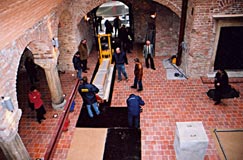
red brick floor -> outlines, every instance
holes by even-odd
[[[133,82],[133,73],[134,65],[133,60],[136,56],[141,57],[141,47],[135,47],[132,54],[128,54],[129,63],[126,67],[127,72],[129,77],[129,81],[115,82],[111,106],[126,106],[126,100],[130,93],[134,93],[139,95],[144,99],[146,104],[141,115],[142,147],[142,159],[147,160],[176,160],[173,146],[175,127],[176,122],[189,121],[202,121],[209,139],[209,145],[206,153],[205,160],[220,160],[216,148],[211,131],[216,128],[243,128],[243,98],[231,99],[224,99],[222,104],[215,106],[213,101],[207,97],[206,92],[213,87],[213,83],[203,83],[200,78],[195,79],[190,77],[188,80],[166,80],[166,73],[161,61],[167,57],[155,57],[155,62],[156,70],[144,68],[144,76],[143,80],[144,90],[140,92],[130,88]],[[58,128],[57,124],[60,119],[52,118],[53,113],[64,114],[64,111],[57,111],[52,109],[51,104],[50,93],[47,86],[45,76],[42,76],[37,86],[42,93],[47,111],[46,119],[42,124],[38,124],[35,119],[35,113],[27,107],[27,93],[29,86],[29,82],[25,73],[19,73],[18,84],[18,96],[19,106],[23,111],[23,115],[20,122],[19,133],[30,155],[34,159],[44,156],[48,146],[53,137],[54,131]],[[76,102],[75,111],[69,114],[69,118],[71,121],[68,132],[63,132],[56,148],[53,160],[65,160],[67,155],[81,107],[82,101],[78,93],[75,100]],[[75,82],[75,77],[71,76],[73,72],[67,72],[64,74],[60,74],[60,77],[64,93],[69,97]],[[85,74],[90,78],[94,69],[97,59],[97,52],[93,51],[90,55],[88,62],[89,72]],[[232,83],[231,85],[243,94],[243,83]],[[39,75],[44,75],[42,70]]]

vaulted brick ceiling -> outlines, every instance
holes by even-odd
[[[31,28],[34,24],[40,20],[45,16],[49,14],[51,10],[57,6],[62,0],[9,0],[4,0],[0,1],[0,38],[0,50],[10,42],[23,34],[26,29]]]

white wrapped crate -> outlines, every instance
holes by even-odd
[[[177,160],[203,160],[208,146],[208,138],[203,126],[202,122],[176,122],[176,127],[174,143],[174,147],[176,154],[176,156]]]

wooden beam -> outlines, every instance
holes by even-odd
[[[181,17],[180,24],[180,29],[179,36],[178,47],[177,58],[176,65],[179,66],[181,65],[182,49],[181,44],[184,40],[185,28],[186,23],[187,11],[188,0],[183,0],[182,5]]]

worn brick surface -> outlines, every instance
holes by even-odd
[[[139,94],[145,98],[147,104],[141,119],[143,131],[142,135],[143,143],[143,159],[148,159],[157,158],[156,155],[162,153],[162,159],[174,159],[174,151],[171,149],[175,122],[185,120],[203,120],[205,126],[208,134],[210,129],[216,127],[233,128],[242,127],[242,99],[232,99],[224,100],[222,105],[217,106],[213,106],[211,101],[205,97],[205,92],[213,85],[209,83],[204,83],[197,77],[205,75],[214,69],[209,67],[214,63],[213,54],[215,39],[215,21],[212,16],[217,15],[243,14],[243,0],[209,0],[203,1],[189,0],[185,38],[187,49],[183,54],[182,67],[189,76],[196,78],[185,81],[169,81],[165,79],[165,72],[162,68],[162,62],[163,57],[156,57],[155,60],[157,70],[153,71],[148,69],[144,69],[144,91]],[[88,36],[90,50],[92,46],[92,38],[86,26],[80,23],[84,15],[107,0],[92,1],[88,0],[82,1],[60,0],[56,1],[50,0],[36,1],[11,0],[0,2],[0,38],[0,63],[1,67],[0,72],[0,90],[2,94],[12,97],[14,106],[20,106],[24,112],[21,122],[20,132],[25,144],[29,150],[32,157],[41,157],[46,149],[36,143],[37,148],[33,149],[29,146],[33,141],[27,138],[40,139],[45,137],[44,142],[48,143],[53,132],[52,129],[56,128],[56,120],[45,120],[42,136],[36,136],[36,128],[40,127],[33,119],[34,113],[23,107],[26,106],[26,101],[21,101],[19,96],[21,92],[16,93],[19,84],[16,85],[17,76],[17,72],[21,55],[25,47],[29,45],[36,46],[36,51],[41,53],[34,53],[37,59],[56,57],[55,53],[49,54],[52,50],[51,39],[54,36],[60,36],[60,44],[65,44],[63,48],[60,46],[60,68],[65,69],[71,69],[65,75],[61,75],[64,92],[68,94],[70,90],[69,84],[75,82],[71,74],[72,70],[71,59],[81,38]],[[172,55],[176,50],[176,34],[178,26],[181,9],[181,0],[156,0],[157,3],[149,3],[148,5],[156,6],[156,10],[159,14],[156,24],[157,28],[156,49],[157,55]],[[129,82],[122,82],[116,85],[112,104],[115,106],[125,105],[125,100],[130,93],[134,91],[130,89],[133,70],[132,60],[135,56],[134,54],[141,54],[141,45],[134,53],[129,56],[129,65],[126,67],[129,74]],[[136,39],[142,41],[145,37],[143,28],[147,22],[145,16],[150,14],[143,7],[147,6],[146,1],[131,0],[122,1],[128,5],[132,4],[135,10],[133,10],[135,27]],[[39,89],[43,92],[49,119],[54,112],[50,105],[50,95],[43,78]],[[214,144],[211,139],[206,159],[217,159]],[[233,83],[234,87],[242,91],[242,83]],[[163,15],[173,19],[167,23],[163,21]],[[23,83],[22,90],[29,88],[28,84]],[[58,148],[67,147],[69,146],[60,144]],[[65,157],[65,149],[60,156]],[[93,53],[94,58],[97,58],[97,53]],[[75,112],[73,119],[78,116]],[[165,32],[168,28],[170,33]],[[160,138],[159,142],[156,141]]]
[[[133,82],[133,71],[134,67],[133,58],[140,57],[144,66],[144,61],[140,54],[142,45],[136,45],[132,54],[128,54],[129,63],[126,67],[129,79],[128,83],[124,80],[120,82],[115,81],[115,83],[112,100],[112,107],[126,106],[126,100],[130,93],[134,93],[139,95],[144,99],[146,104],[141,115],[142,151],[142,159],[149,160],[156,159],[171,160],[175,159],[175,154],[173,146],[175,127],[175,122],[186,121],[202,121],[209,139],[209,145],[205,159],[210,160],[219,160],[211,130],[217,128],[243,128],[243,101],[242,97],[235,99],[224,99],[222,104],[217,106],[213,105],[213,101],[206,96],[207,89],[214,87],[211,82],[203,83],[202,79],[174,80],[166,80],[165,70],[162,65],[162,60],[167,57],[155,57],[155,62],[156,70],[144,68],[144,79],[143,77],[144,90],[140,92],[130,88]],[[62,111],[54,111],[51,106],[50,94],[48,90],[46,81],[41,69],[39,75],[41,80],[37,85],[42,93],[47,111],[47,119],[42,124],[38,124],[35,119],[35,113],[31,111],[27,106],[27,90],[22,88],[29,88],[29,83],[26,79],[26,75],[23,71],[18,77],[18,88],[19,86],[18,97],[19,105],[23,111],[23,115],[20,122],[19,133],[28,151],[33,159],[43,156],[57,126],[58,119],[51,118],[54,113],[63,114]],[[57,146],[53,159],[60,160],[65,160],[69,149],[77,119],[81,108],[82,100],[77,93],[75,100],[76,102],[75,111],[69,114],[69,118],[71,121],[68,132],[63,132]],[[73,72],[68,72],[64,74],[60,74],[61,81],[64,92],[68,98],[75,82],[75,77],[71,77]],[[93,70],[97,61],[96,56],[97,52],[93,51],[90,55],[88,62],[89,72],[85,74],[90,78]],[[237,83],[232,82],[231,85],[243,93],[243,84],[239,82]]]

